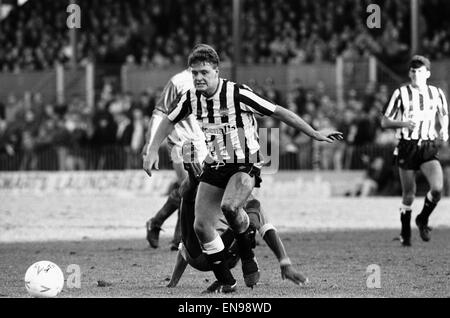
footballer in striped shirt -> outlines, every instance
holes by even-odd
[[[204,135],[195,118],[193,115],[185,120],[175,125],[174,129],[168,137],[168,149],[177,178],[177,185],[169,194],[167,200],[158,212],[150,219],[146,222],[147,240],[152,248],[158,248],[159,244],[159,233],[164,222],[179,208],[181,200],[179,187],[187,177],[187,173],[184,168],[183,149],[185,143],[189,143],[194,150],[195,158],[198,162],[203,162],[207,154]],[[185,69],[172,77],[165,86],[161,95],[156,103],[148,128],[148,132],[146,138],[146,143],[143,148],[143,167],[145,170],[148,165],[148,148],[162,120],[169,112],[171,105],[176,104],[179,98],[187,91],[194,87],[192,75],[189,69]],[[177,222],[171,246],[171,250],[177,250],[181,239],[180,227],[180,223]]]
[[[150,147],[149,155],[153,163],[158,161],[158,149],[160,145],[176,124],[194,113],[204,133],[209,152],[209,156],[204,166],[196,196],[194,228],[202,250],[206,255],[217,280],[206,292],[232,292],[236,290],[236,282],[225,260],[224,244],[215,227],[222,213],[235,235],[246,286],[253,287],[259,279],[259,269],[252,248],[253,236],[256,231],[250,225],[248,216],[242,209],[254,187],[258,187],[261,181],[260,166],[262,159],[259,154],[259,144],[255,114],[271,116],[319,141],[330,142],[343,139],[342,133],[330,130],[317,131],[290,110],[279,106],[259,96],[247,87],[219,77],[219,55],[210,45],[198,44],[189,55],[188,62],[194,81],[194,88],[187,91],[166,118],[162,121]],[[147,173],[151,174],[151,166]]]
[[[443,175],[442,168],[438,159],[439,141],[448,142],[449,132],[448,106],[444,92],[440,88],[426,84],[431,74],[430,69],[432,63],[425,57],[416,54],[411,60],[409,70],[410,83],[395,90],[383,113],[382,127],[396,129],[396,137],[400,140],[394,152],[399,170],[402,187],[402,204],[400,209],[401,229],[400,240],[404,246],[411,246],[411,229],[410,225],[411,213],[411,207],[416,193],[415,172],[421,170],[429,183],[430,189],[425,198],[425,202],[421,213],[416,217],[415,222],[419,229],[421,238],[425,241],[430,241],[430,229],[428,222],[430,216],[440,199],[443,187]],[[439,124],[437,128],[436,118],[438,119]]]

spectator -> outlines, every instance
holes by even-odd
[[[115,143],[116,140],[117,126],[112,115],[108,110],[109,106],[104,100],[100,100],[98,104],[98,108],[94,114],[93,119],[93,135],[91,141],[93,148],[98,150],[98,156],[95,156],[92,168],[101,170],[111,165],[111,162],[107,162],[107,159],[111,160],[111,158],[114,154],[112,147]]]
[[[369,1],[351,0],[332,2],[324,0],[307,1],[259,0],[248,0],[243,7],[242,14],[246,22],[246,31],[243,36],[243,51],[244,63],[298,63],[326,61],[334,61],[338,55],[355,58],[360,56],[375,55],[390,66],[395,67],[409,48],[405,43],[409,43],[409,2],[397,0],[380,2],[384,27],[380,30],[367,28],[363,23],[367,15],[366,8]],[[89,59],[102,63],[123,63],[127,61],[144,65],[154,65],[163,66],[181,62],[186,54],[185,50],[200,42],[217,43],[223,53],[222,61],[227,61],[231,55],[231,19],[229,15],[218,16],[217,12],[232,12],[231,2],[200,0],[192,4],[183,0],[154,0],[149,7],[148,2],[116,0],[112,5],[109,0],[79,0],[78,4],[83,8],[82,15],[83,27],[80,31],[77,51],[79,64]],[[0,70],[11,72],[52,68],[55,62],[68,63],[73,55],[65,25],[66,16],[65,4],[59,1],[42,0],[30,1],[15,9],[1,22],[0,47]],[[450,10],[447,0],[422,2],[420,13],[421,37],[424,49],[433,59],[450,55],[450,22],[442,14]],[[189,22],[199,21],[193,28]]]

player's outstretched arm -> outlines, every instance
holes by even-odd
[[[288,256],[283,243],[277,232],[275,228],[272,227],[265,232],[263,238],[275,255],[280,263],[280,267],[282,279],[287,279],[297,284],[305,284],[308,282],[308,278],[296,270],[292,264]]]
[[[141,155],[144,156],[148,154],[149,152],[149,148],[155,134],[165,114],[160,111],[156,110],[155,110],[151,118],[147,128],[147,132],[145,138],[145,143],[142,149],[142,151]]]
[[[343,140],[343,133],[329,129],[326,129],[319,131],[316,130],[312,127],[299,116],[293,112],[287,109],[280,106],[276,106],[274,113],[273,111],[272,117],[279,120],[296,129],[304,133],[314,139],[320,141],[324,141],[330,143],[337,140]]]
[[[159,158],[158,153],[159,148],[161,144],[174,128],[174,124],[169,120],[167,116],[164,116],[157,130],[156,131],[155,135],[148,148],[148,152],[144,154],[143,159],[143,168],[147,173],[150,177],[153,166],[157,169],[159,168],[158,165]]]
[[[178,251],[175,265],[172,274],[170,281],[167,286],[168,288],[176,287],[188,264],[186,260],[183,257],[180,251]]]

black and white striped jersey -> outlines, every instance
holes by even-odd
[[[396,89],[388,103],[385,107],[383,113],[388,119],[406,122],[411,120],[416,123],[415,129],[411,131],[407,128],[398,128],[395,136],[399,139],[410,140],[435,140],[439,135],[436,129],[436,116],[438,116],[441,123],[447,125],[444,130],[448,132],[448,105],[443,91],[435,86],[427,85],[427,90],[423,92],[409,84]]]
[[[273,114],[277,106],[271,102],[257,95],[249,87],[220,78],[218,89],[214,95],[207,98],[195,89],[191,89],[184,94],[176,107],[172,109],[168,117],[172,122],[177,123],[191,114],[195,115],[200,126],[204,132],[209,153],[213,160],[226,163],[233,162],[258,163],[262,161],[259,153],[260,149],[257,124],[254,114],[269,115]]]
[[[190,70],[187,69],[179,73],[178,73],[171,78],[164,88],[162,93],[155,106],[154,115],[155,124],[153,126],[151,136],[154,137],[157,129],[162,119],[161,114],[165,115],[170,112],[171,107],[178,102],[179,98],[186,92],[194,87],[192,74]],[[181,149],[185,143],[190,143],[193,145],[195,153],[199,161],[203,161],[207,155],[207,152],[204,135],[194,116],[188,116],[190,117],[174,126],[174,130],[168,137],[169,141]]]

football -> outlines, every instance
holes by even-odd
[[[48,261],[40,261],[33,264],[27,269],[24,280],[26,289],[31,296],[36,297],[56,297],[61,291],[63,287],[64,283],[64,276],[62,271],[59,266],[52,262]]]

